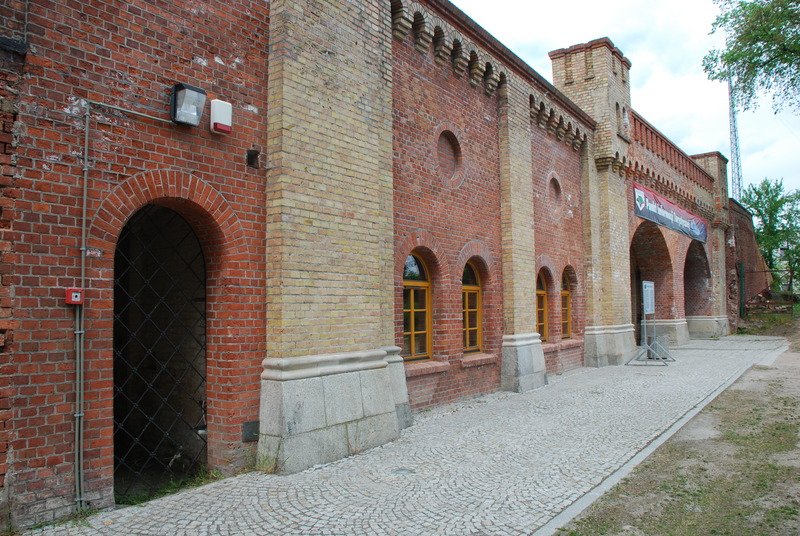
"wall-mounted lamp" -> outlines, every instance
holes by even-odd
[[[194,126],[198,126],[200,123],[206,99],[206,92],[202,89],[183,83],[176,83],[173,88],[171,103],[171,118],[174,123],[184,124]]]

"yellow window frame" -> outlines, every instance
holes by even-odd
[[[405,360],[418,360],[431,358],[432,354],[432,308],[431,285],[429,281],[414,281],[404,280],[403,285],[403,315],[409,314],[409,326],[403,325],[403,338],[409,335],[409,355],[403,355]],[[425,309],[420,309],[415,308],[415,293],[420,291],[425,291]],[[425,353],[415,353],[417,338],[422,336],[426,338]],[[415,325],[416,319],[415,313],[425,311],[425,324],[424,329],[419,329],[420,327]],[[408,300],[409,308],[405,308],[405,294],[407,290],[411,293]]]
[[[537,290],[536,294],[537,304],[537,330],[539,333],[542,341],[545,342],[548,340],[548,307],[547,290]]]
[[[572,294],[570,290],[562,290],[561,294],[562,316],[561,322],[562,324],[562,339],[568,339],[572,337]]]
[[[482,328],[482,291],[480,285],[462,285],[462,296],[463,340],[464,352],[481,352],[483,347]],[[477,345],[469,346],[469,335],[472,331],[477,333],[475,338]],[[469,296],[476,295],[476,308],[469,308]],[[469,313],[475,312],[476,323],[475,327],[469,324]]]

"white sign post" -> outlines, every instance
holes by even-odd
[[[657,339],[656,333],[655,310],[655,289],[654,282],[650,281],[642,281],[642,302],[643,310],[642,333],[642,349],[630,360],[625,364],[644,364],[655,363],[662,364],[666,366],[668,361],[676,361],[669,352]],[[648,315],[652,315],[653,327],[653,332],[652,343],[648,336]]]
[[[654,283],[650,281],[642,281],[643,305],[643,315],[655,315],[655,290]]]

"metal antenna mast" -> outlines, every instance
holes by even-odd
[[[730,134],[731,156],[731,191],[730,195],[737,200],[741,200],[742,190],[742,173],[740,149],[738,131],[736,106],[733,91],[732,77],[729,73],[728,80],[730,119]]]

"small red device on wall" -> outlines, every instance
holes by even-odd
[[[65,300],[67,305],[82,305],[84,302],[84,289],[80,288],[67,288]]]
[[[210,125],[212,132],[220,134],[232,134],[232,104],[218,99],[211,100]]]

